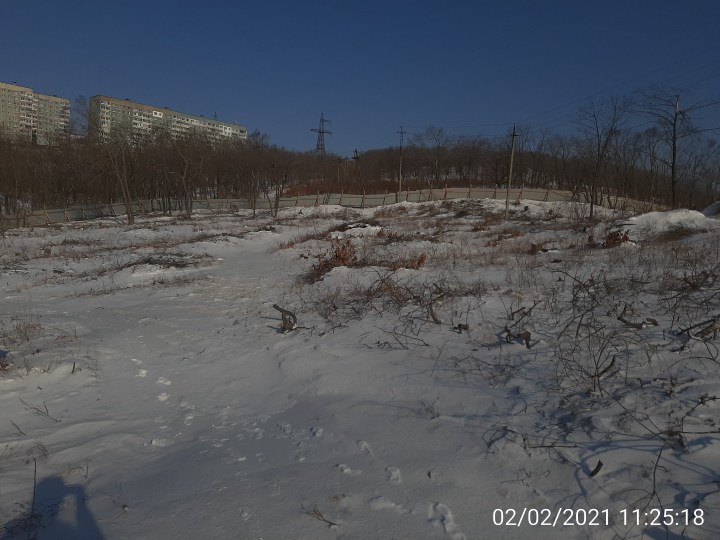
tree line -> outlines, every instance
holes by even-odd
[[[197,131],[177,140],[161,130],[143,134],[120,130],[100,139],[77,134],[58,137],[53,145],[41,146],[0,134],[0,205],[5,215],[31,210],[95,203],[125,203],[129,220],[133,220],[131,201],[151,198],[159,211],[169,211],[173,200],[190,216],[193,198],[240,198],[276,200],[282,195],[335,192],[366,193],[449,186],[507,186],[511,141],[510,132],[506,137],[452,136],[440,127],[431,126],[411,136],[406,145],[365,151],[350,158],[293,151],[272,144],[268,135],[255,130],[246,140],[212,141]],[[720,184],[720,157],[717,128],[702,128],[703,114],[718,109],[719,102],[684,103],[680,95],[655,90],[635,93],[631,96],[586,104],[573,115],[562,133],[531,126],[517,126],[512,185],[520,187],[569,190],[593,207],[610,194],[645,200],[672,207],[700,208],[715,200]]]

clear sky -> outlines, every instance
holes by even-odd
[[[244,0],[19,0],[0,0],[0,80],[33,87],[36,91],[71,98],[102,94],[236,122],[269,134],[273,143],[297,150],[313,150],[321,111],[330,122],[326,148],[341,155],[399,144],[400,125],[412,134],[432,125],[444,128],[448,134],[501,136],[515,123],[566,130],[571,114],[590,98],[598,101],[654,84],[682,91],[682,100],[720,99],[720,1],[716,0],[436,0]],[[706,113],[720,119],[717,106]]]

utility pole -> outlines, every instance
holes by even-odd
[[[400,131],[396,132],[396,133],[400,134],[400,155],[399,172],[398,189],[398,193],[396,198],[396,202],[400,202],[400,195],[402,191],[402,174],[403,152],[403,144],[404,136],[405,132],[402,125],[400,127]]]
[[[514,156],[515,146],[515,140],[517,136],[516,131],[516,127],[514,124],[512,135],[510,164],[508,177],[506,197],[505,214],[505,220],[509,219],[508,218],[509,212],[509,207],[510,189],[512,178]]]
[[[357,149],[354,149],[352,159],[354,162],[353,172],[357,177],[358,181],[361,177],[359,169],[359,164],[360,156]]]
[[[677,142],[677,135],[678,119],[680,115],[680,110],[679,101],[680,95],[675,95],[675,107],[672,124],[671,159],[671,209],[676,209],[676,184],[677,178],[676,179]]]

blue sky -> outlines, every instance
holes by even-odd
[[[0,81],[32,86],[36,91],[68,97],[103,94],[237,122],[269,134],[274,144],[297,150],[313,150],[321,111],[331,122],[327,150],[350,156],[354,148],[361,150],[398,145],[400,125],[413,134],[430,125],[442,127],[451,135],[502,136],[516,123],[557,130],[569,129],[572,113],[590,98],[599,101],[651,85],[682,90],[683,103],[720,98],[720,2],[716,0],[606,0],[464,1],[344,0],[166,1],[0,0]],[[706,121],[720,125],[720,109],[708,109]]]

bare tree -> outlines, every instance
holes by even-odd
[[[720,100],[697,102],[685,107],[681,106],[680,93],[671,94],[665,91],[658,90],[651,93],[644,92],[640,93],[639,104],[637,109],[640,114],[651,119],[658,129],[656,133],[659,141],[665,146],[665,151],[662,161],[669,170],[670,184],[670,206],[674,209],[677,205],[677,197],[678,185],[682,178],[680,171],[681,154],[686,150],[680,146],[683,140],[710,130],[700,128],[697,123],[699,112],[711,106],[719,104]]]
[[[443,171],[447,166],[448,150],[452,143],[452,138],[448,135],[442,127],[428,126],[423,132],[413,135],[410,140],[410,144],[422,148],[426,148],[431,150],[429,164],[425,166],[432,171],[432,175],[426,175],[429,181],[430,187],[437,187],[444,176]]]
[[[134,224],[135,218],[133,204],[133,198],[130,187],[130,181],[132,161],[132,157],[131,138],[121,131],[117,131],[112,137],[108,137],[99,142],[100,154],[98,164],[110,177],[116,181],[125,207],[128,225]]]
[[[581,180],[581,187],[590,205],[590,218],[594,216],[594,206],[602,202],[602,187],[601,183],[604,179],[607,192],[607,167],[612,156],[612,148],[619,136],[627,119],[628,101],[614,98],[601,104],[592,103],[580,110],[578,121],[579,129],[585,137],[582,141],[579,153],[584,165],[584,176]]]
[[[204,137],[196,133],[189,133],[179,139],[172,138],[169,134],[164,134],[166,146],[171,152],[166,154],[165,170],[167,175],[176,180],[178,197],[181,202],[187,219],[191,219],[192,215],[193,201],[200,179],[206,155],[210,153],[210,145]]]

